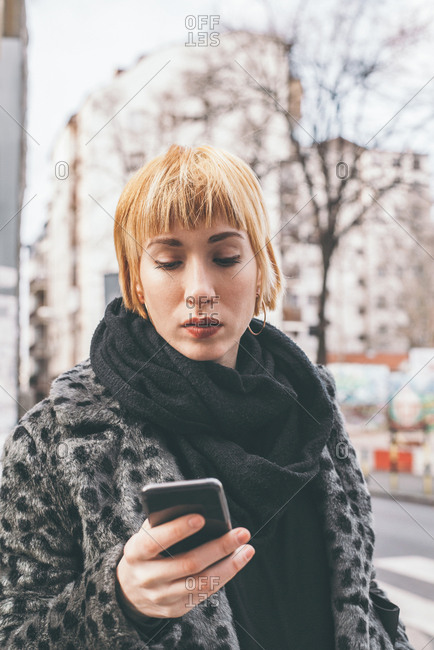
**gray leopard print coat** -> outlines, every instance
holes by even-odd
[[[137,422],[122,415],[118,403],[98,381],[87,359],[54,380],[48,397],[36,405],[22,418],[5,443],[0,501],[1,580],[0,585],[0,647],[45,650],[109,649],[148,650],[178,649],[239,650],[234,621],[224,587],[179,618],[172,619],[156,637],[147,641],[124,614],[116,599],[115,572],[126,542],[142,526],[144,517],[137,493],[146,482],[184,479],[173,455],[146,422]],[[386,632],[370,594],[370,588],[387,597],[377,586],[372,561],[374,537],[370,497],[335,398],[335,383],[329,371],[318,365],[327,389],[335,403],[335,424],[330,438],[322,453],[320,474],[313,479],[325,536],[330,573],[332,608],[335,626],[336,650],[412,650],[400,618],[394,646]]]

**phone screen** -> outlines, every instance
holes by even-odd
[[[227,502],[221,482],[215,478],[176,481],[149,484],[143,488],[140,494],[144,510],[148,518],[151,528],[189,513],[199,513],[205,517],[205,524],[199,531],[176,543],[167,549],[162,549],[161,555],[168,556],[187,551],[224,534],[232,528]]]

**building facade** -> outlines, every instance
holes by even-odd
[[[27,37],[24,0],[4,0],[0,4],[0,102],[2,109],[0,113],[0,322],[1,337],[0,342],[0,357],[2,361],[0,365],[0,442],[5,437],[21,415],[19,387],[19,309],[20,211],[22,207],[25,181],[26,131],[25,133],[27,65],[26,60]]]
[[[288,106],[293,116],[300,118],[301,85],[291,78],[286,54],[273,39],[243,32],[222,36],[219,48],[185,48],[179,45],[140,58],[131,69],[115,73],[112,83],[89,96],[78,113],[72,116],[53,148],[52,163],[56,170],[43,245],[46,273],[44,316],[51,354],[46,360],[44,384],[89,355],[90,340],[109,300],[120,294],[117,279],[118,268],[113,241],[113,229],[116,206],[123,187],[135,170],[174,143],[192,145],[210,143],[239,155],[254,168],[264,190],[277,257],[285,276],[285,292],[275,311],[266,318],[294,338],[313,361],[316,357],[318,301],[321,284],[321,258],[319,249],[309,238],[309,213],[304,211],[297,230],[306,231],[305,241],[294,242],[282,227],[307,199],[297,170],[292,163],[292,146],[286,122],[281,113],[270,111],[270,98],[265,94],[259,97],[255,84],[246,83],[246,71],[278,98],[280,106]],[[398,243],[393,245],[397,260],[386,262],[384,238],[390,238],[392,219],[377,205],[379,218],[368,219],[350,231],[336,252],[329,278],[328,321],[328,343],[331,354],[370,353],[376,349],[400,352],[408,348],[407,322],[400,295],[403,283],[396,278],[396,267],[401,265],[407,278],[407,266],[416,254],[407,235],[401,239],[402,252],[398,254]],[[399,158],[403,170],[424,189],[418,203],[415,192],[400,186],[380,201],[387,211],[412,211],[426,227],[429,201],[425,196],[428,176],[426,157],[409,153]],[[361,201],[369,201],[367,194],[378,173],[396,179],[395,154],[366,150],[361,156],[358,177]],[[392,238],[399,240],[399,228]],[[348,206],[348,219],[354,206]]]

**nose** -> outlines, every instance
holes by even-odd
[[[201,311],[209,312],[209,305],[207,301],[215,297],[215,289],[211,270],[207,268],[205,262],[198,258],[191,260],[186,269],[185,292],[185,303],[188,309],[195,315],[199,315]]]

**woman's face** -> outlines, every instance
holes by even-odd
[[[240,339],[253,316],[256,294],[260,286],[260,272],[246,231],[233,229],[223,221],[219,221],[210,228],[198,227],[195,231],[178,228],[147,240],[140,261],[140,284],[135,285],[140,301],[145,303],[148,314],[158,333],[174,348],[187,357],[196,360],[211,360],[235,369]],[[211,327],[185,327],[196,318],[204,320],[208,317]]]

